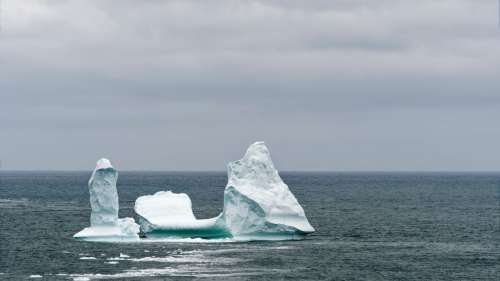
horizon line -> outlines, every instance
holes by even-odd
[[[300,170],[278,170],[279,173],[291,173],[295,172],[308,173],[500,173],[500,170],[319,170]],[[152,169],[148,170],[144,169],[124,169],[122,170],[116,170],[119,172],[155,172],[188,173],[206,172],[211,173],[226,173],[228,172],[225,170],[166,170]],[[0,169],[0,173],[11,172],[88,172],[92,173],[93,169],[86,170],[74,169],[76,170],[50,169],[39,169],[41,170],[33,169],[20,170],[18,169]]]

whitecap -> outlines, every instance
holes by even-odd
[[[288,270],[280,270],[257,268],[247,268],[234,271],[234,269],[210,268],[190,265],[188,266],[180,266],[176,268],[158,268],[140,269],[128,270],[114,274],[73,274],[69,276],[75,281],[86,281],[106,279],[138,278],[143,277],[174,276],[206,277],[217,277],[221,278],[226,277],[249,276],[254,276],[277,273],[282,274],[290,271]]]
[[[0,199],[0,208],[7,208],[5,209],[11,208],[24,207],[30,205],[30,201],[29,200],[25,198],[20,198],[22,199]]]

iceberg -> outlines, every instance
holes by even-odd
[[[133,218],[118,218],[118,212],[119,208],[118,195],[116,185],[118,176],[118,172],[114,169],[109,160],[103,158],[98,161],[95,169],[88,183],[90,198],[91,211],[90,222],[90,226],[75,234],[74,238],[83,240],[102,241],[127,240],[139,240],[139,225],[136,224]]]
[[[222,218],[227,229],[236,237],[246,237],[252,239],[275,238],[279,239],[312,233],[314,229],[309,222],[302,207],[279,175],[271,159],[270,153],[264,142],[256,142],[250,146],[241,160],[228,163],[228,182],[224,194],[224,205]]]
[[[216,238],[228,237],[237,240],[276,240],[301,238],[305,235],[314,232],[314,228],[310,224],[303,209],[289,189],[280,177],[271,159],[269,151],[264,142],[256,142],[250,146],[242,159],[228,164],[228,182],[224,192],[224,204],[222,213],[218,217],[207,219],[196,219],[192,211],[192,205],[189,196],[182,193],[178,194],[168,191],[140,197],[136,200],[134,209],[138,216],[141,230],[147,237],[162,236]]]
[[[191,200],[187,194],[183,193],[174,193],[170,191],[161,191],[151,195],[141,196],[136,199],[134,209],[138,217],[138,221],[141,227],[141,231],[149,237],[162,237],[166,236],[183,237],[222,238],[230,235],[226,230],[218,217],[207,219],[196,219],[193,213]]]

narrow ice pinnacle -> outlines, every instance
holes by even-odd
[[[118,195],[116,185],[118,176],[118,172],[114,169],[109,160],[103,158],[98,161],[95,169],[88,183],[90,198],[91,211],[90,222],[91,226],[86,228],[74,235],[74,238],[90,241],[109,241],[138,240],[139,226],[135,222],[133,218],[118,218],[119,204]]]
[[[118,176],[118,172],[114,169],[109,160],[103,158],[98,161],[95,169],[88,183],[90,196],[90,202],[92,210],[91,215],[91,226],[117,225],[119,207],[117,190],[116,185]]]

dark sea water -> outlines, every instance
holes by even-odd
[[[318,231],[301,241],[230,243],[196,243],[174,242],[152,243],[96,243],[76,241],[71,236],[89,225],[90,210],[87,185],[91,172],[0,172],[0,280],[27,280],[32,275],[43,276],[35,280],[322,280],[500,280],[500,174],[418,173],[280,173],[302,205],[311,223]],[[134,198],[161,190],[169,190],[190,194],[195,214],[199,219],[213,217],[221,212],[226,173],[121,172],[118,182],[121,217],[133,216]]]

